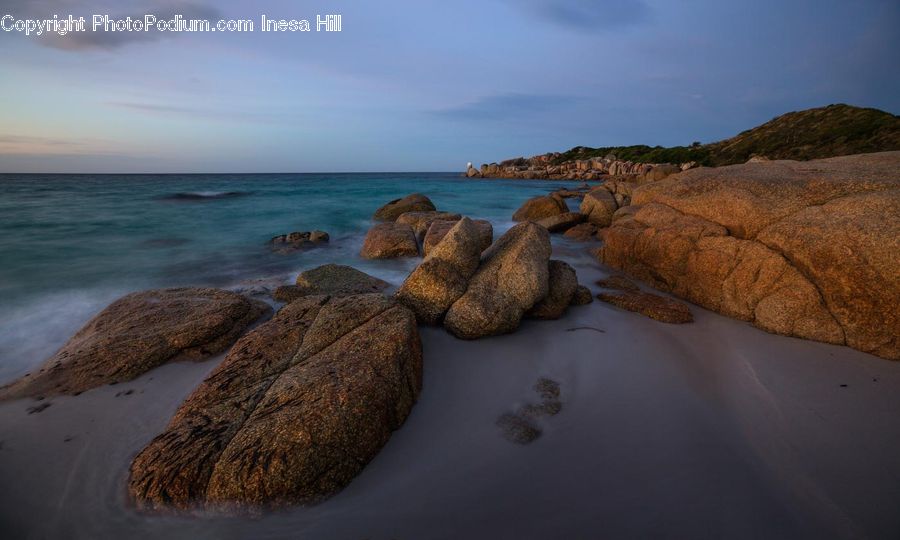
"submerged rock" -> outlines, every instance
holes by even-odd
[[[398,223],[381,223],[370,228],[366,236],[360,254],[363,258],[374,259],[380,259],[419,256],[418,245],[416,237],[410,225]]]
[[[639,313],[658,321],[676,324],[692,322],[694,317],[686,304],[672,299],[649,293],[630,291],[625,291],[620,293],[601,293],[597,295],[598,299],[629,311]]]
[[[500,429],[502,436],[511,442],[524,445],[532,442],[541,436],[541,430],[535,426],[527,419],[520,415],[507,413],[500,416],[497,420],[496,425]]]
[[[400,199],[393,200],[380,208],[374,214],[373,219],[380,221],[394,221],[403,214],[409,212],[434,211],[437,209],[428,197],[419,193],[414,193]]]
[[[423,251],[426,256],[438,244],[455,225],[456,221],[435,221],[430,225],[423,241]],[[471,220],[478,233],[478,242],[482,252],[489,247],[493,241],[493,228],[490,222],[486,220]]]
[[[578,286],[576,272],[569,264],[558,260],[550,260],[548,267],[548,277],[549,289],[548,294],[526,313],[531,318],[550,320],[561,318],[572,301]]]
[[[164,432],[138,454],[130,467],[129,492],[139,507],[151,509],[203,507],[264,506],[316,503],[342,489],[358,474],[402,424],[416,401],[421,385],[421,345],[413,313],[379,294],[340,297],[310,296],[285,306],[273,319],[249,333],[236,344],[223,361],[183,403]]]
[[[81,328],[40,370],[0,390],[0,399],[78,393],[103,385],[129,381],[156,367],[173,360],[186,359],[199,360],[222,351],[232,344],[249,325],[270,311],[267,304],[228,291],[206,288],[175,288],[145,291],[129,294],[115,301]]]
[[[450,308],[444,322],[446,328],[457,337],[471,339],[511,332],[517,328],[524,313],[547,295],[549,287],[548,280],[548,267],[551,250],[549,232],[533,222],[525,222],[513,227],[484,252],[480,266],[470,281],[467,290]]]
[[[396,297],[399,301],[413,310],[419,322],[427,324],[438,324],[452,304],[466,291],[470,279],[478,267],[482,250],[479,231],[470,218],[462,218],[451,229],[437,246],[433,248],[422,263],[411,273],[397,292]]]
[[[281,302],[291,302],[301,297],[315,295],[347,296],[361,294],[380,292],[389,287],[389,283],[349,266],[333,264],[327,264],[300,273],[296,280],[296,285],[282,286],[276,289],[273,295],[274,299]]]
[[[599,229],[596,224],[590,223],[580,223],[572,227],[565,231],[564,236],[576,241],[585,242],[597,240],[596,235]]]
[[[602,288],[626,291],[638,291],[641,289],[634,282],[622,276],[611,276],[597,281],[596,284]]]
[[[287,234],[274,237],[269,241],[269,244],[275,252],[284,253],[307,249],[329,242],[329,236],[327,232],[315,230],[317,231],[294,232]]]
[[[514,214],[512,218],[515,221],[535,221],[568,212],[568,208],[565,202],[561,197],[549,195],[550,196],[540,196],[529,199]]]

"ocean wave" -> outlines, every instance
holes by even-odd
[[[254,192],[248,191],[197,191],[195,192],[180,192],[159,197],[161,200],[178,201],[202,201],[222,199],[242,197],[251,195]]]

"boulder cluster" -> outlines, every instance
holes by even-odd
[[[557,180],[561,179],[600,180],[610,176],[629,176],[638,181],[658,181],[671,174],[697,166],[694,162],[679,164],[657,164],[639,163],[617,159],[614,155],[593,159],[560,161],[561,156],[558,152],[525,158],[517,158],[497,163],[483,164],[479,170],[469,165],[465,175],[469,178],[549,179]]]

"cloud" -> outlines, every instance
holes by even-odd
[[[649,19],[650,11],[646,3],[642,0],[515,0],[515,4],[524,8],[536,15],[549,20],[559,25],[581,31],[591,31],[601,28],[609,28],[633,25]]]
[[[167,32],[154,29],[147,31],[92,31],[90,15],[84,15],[87,22],[85,32],[72,32],[62,36],[55,34],[42,34],[40,41],[44,46],[72,52],[91,50],[114,50],[130,44],[152,42],[174,37],[183,34],[179,32]],[[120,20],[130,16],[133,19],[143,20],[145,15],[154,15],[159,22],[171,20],[180,14],[184,20],[208,20],[212,26],[221,18],[221,11],[214,6],[192,3],[167,3],[156,8],[150,6],[142,12],[119,15],[109,15],[112,20]]]
[[[538,114],[554,112],[564,109],[568,109],[582,101],[582,98],[560,95],[528,94],[519,94],[513,93],[485,97],[475,101],[457,106],[442,109],[432,112],[441,117],[457,120],[502,120],[529,117],[533,117]]]
[[[291,124],[302,120],[304,115],[295,111],[287,112],[282,111],[272,112],[250,112],[229,108],[209,108],[175,105],[135,102],[109,101],[105,105],[151,115],[167,117],[185,117],[226,122],[242,122],[272,124]]]
[[[8,156],[13,155],[27,156],[32,155],[74,155],[90,153],[113,154],[116,152],[103,150],[107,145],[101,141],[91,140],[76,140],[53,137],[0,134],[0,155]]]

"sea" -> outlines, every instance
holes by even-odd
[[[253,293],[293,280],[300,271],[328,263],[348,264],[398,285],[419,260],[415,259],[376,261],[362,259],[358,254],[375,209],[388,202],[414,192],[426,193],[438,208],[492,221],[497,236],[512,225],[510,217],[525,199],[566,185],[560,181],[466,179],[457,173],[377,173],[373,174],[211,174],[167,175],[0,175],[0,385],[21,376],[54,353],[77,329],[113,300],[125,293],[152,288],[179,286],[215,286]],[[275,253],[266,243],[274,236],[295,231],[322,230],[330,234],[330,243],[323,247],[290,254]]]

